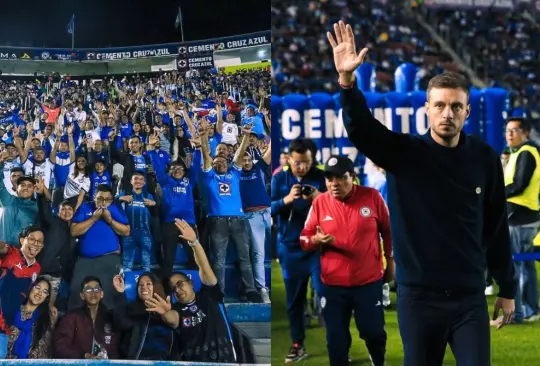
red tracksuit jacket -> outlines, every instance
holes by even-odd
[[[300,243],[305,251],[314,251],[321,247],[321,280],[325,285],[350,287],[368,284],[381,279],[384,273],[380,240],[381,234],[384,242],[384,254],[386,258],[392,258],[392,246],[388,210],[383,199],[377,190],[368,187],[354,186],[352,195],[344,202],[335,199],[327,192],[320,195],[313,201],[311,209],[300,237]],[[324,233],[333,235],[335,240],[334,244],[321,246],[312,243],[310,238],[316,234],[319,225]]]

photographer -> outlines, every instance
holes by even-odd
[[[300,138],[291,142],[289,149],[288,169],[280,172],[273,176],[271,184],[271,216],[277,216],[278,236],[278,254],[279,262],[282,268],[287,300],[287,307],[292,345],[289,353],[286,357],[286,363],[298,361],[308,356],[305,347],[304,305],[306,300],[308,284],[310,276],[317,292],[320,292],[320,253],[316,251],[308,253],[303,251],[300,242],[300,234],[303,229],[309,213],[313,199],[326,190],[324,172],[316,168],[316,158],[313,154],[311,140]]]

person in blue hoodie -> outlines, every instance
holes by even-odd
[[[307,358],[307,351],[304,344],[305,337],[304,308],[310,276],[316,292],[321,294],[320,267],[320,252],[303,252],[300,242],[300,235],[309,214],[312,202],[318,195],[326,190],[324,171],[317,169],[316,157],[312,153],[312,144],[309,139],[299,138],[290,143],[288,151],[289,155],[288,168],[274,175],[271,182],[271,215],[277,217],[278,237],[278,256],[285,285],[290,334],[292,341],[292,345],[285,359],[286,363],[295,362]]]
[[[188,260],[187,267],[196,268],[193,253],[186,241],[179,239],[180,232],[175,224],[175,219],[180,218],[190,224],[195,231],[197,230],[196,226],[195,205],[193,191],[197,183],[198,174],[201,168],[202,157],[199,145],[195,147],[191,167],[187,168],[182,160],[177,160],[171,163],[168,174],[167,175],[165,167],[159,164],[155,167],[156,177],[162,192],[161,202],[162,210],[162,253],[163,257],[162,278],[168,278],[172,273],[174,260],[176,256],[176,249],[179,242],[183,245]],[[152,151],[159,139],[155,136],[151,136],[147,150]]]

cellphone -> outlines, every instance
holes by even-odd
[[[122,277],[123,278],[125,277],[125,273],[122,265],[121,264],[117,264],[116,267],[116,271],[117,275]]]

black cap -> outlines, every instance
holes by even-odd
[[[352,161],[348,157],[335,155],[329,158],[326,163],[324,167],[324,171],[325,175],[330,175],[338,177],[344,176],[347,172],[354,173],[354,165]]]
[[[16,184],[17,186],[23,182],[25,181],[29,181],[33,183],[33,184],[37,184],[36,183],[35,179],[31,176],[30,176],[25,175],[21,176],[17,179]]]

